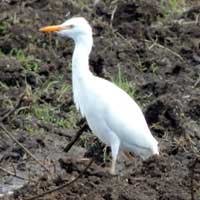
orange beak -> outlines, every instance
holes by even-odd
[[[54,25],[52,26],[48,26],[40,28],[39,31],[44,32],[55,32],[60,31],[65,29],[67,27],[64,27],[60,25]]]
[[[68,30],[73,28],[75,26],[71,25],[67,25],[65,26],[59,25],[51,25],[53,26],[48,26],[40,28],[39,31],[44,32],[57,32],[63,30]]]

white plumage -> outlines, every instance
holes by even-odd
[[[112,83],[104,79],[94,76],[89,69],[89,57],[92,47],[93,41],[91,28],[87,21],[81,17],[66,20],[63,24],[54,26],[48,26],[40,29],[40,31],[47,32],[57,32],[59,35],[72,38],[75,42],[75,46],[72,61],[73,96],[76,107],[86,119],[91,129],[95,135],[107,145],[111,146],[112,159],[111,173],[115,175],[115,167],[118,154],[120,150],[124,150],[133,152],[145,159],[154,154],[159,154],[158,147],[158,143],[151,133],[141,110],[134,100],[124,91]]]

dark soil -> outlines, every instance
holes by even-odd
[[[29,0],[25,1],[9,0],[2,0],[0,4],[0,120],[4,127],[38,159],[51,170],[51,175],[31,157],[0,128],[0,199],[24,199],[54,188],[78,176],[90,161],[82,158],[95,158],[93,163],[82,176],[73,183],[62,189],[35,199],[66,199],[73,200],[77,199],[106,200],[200,200],[200,50],[200,6],[199,1],[192,1],[186,2],[187,9],[176,12],[166,3],[162,4],[158,0],[140,1],[133,0],[123,1],[81,1]],[[71,97],[71,70],[70,66],[73,47],[73,43],[59,38],[55,35],[49,36],[38,32],[39,28],[45,25],[58,24],[72,16],[85,16],[93,27],[95,44],[90,58],[91,70],[98,75],[114,81],[120,68],[124,78],[135,91],[135,99],[142,107],[151,130],[159,142],[161,155],[142,162],[140,158],[135,158],[133,162],[120,156],[118,167],[119,175],[114,177],[105,172],[110,164],[109,156],[103,156],[104,147],[87,128],[81,138],[68,153],[63,152],[65,147],[81,126],[79,114],[75,112]],[[30,180],[26,181],[7,174],[5,170]],[[24,94],[14,112],[5,117],[16,105],[22,94]]]

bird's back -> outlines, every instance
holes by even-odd
[[[118,87],[114,84],[106,80],[96,77],[95,76],[93,82],[90,86],[90,91],[89,93],[94,102],[88,102],[88,104],[92,103],[95,104],[97,109],[93,110],[95,114],[100,116],[101,120],[105,122],[110,129],[118,136],[123,146],[129,147],[134,145],[139,148],[150,149],[155,149],[151,151],[157,151],[157,142],[152,135],[147,125],[146,121],[142,112],[140,108],[132,98],[124,91]],[[87,113],[86,116],[87,119]]]

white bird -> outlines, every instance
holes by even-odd
[[[77,18],[72,18],[59,25],[51,26],[47,26],[40,29],[43,32],[55,32],[59,35],[73,39],[75,43],[75,47],[72,59],[72,75],[73,97],[76,107],[86,119],[91,129],[96,136],[107,145],[111,147],[112,159],[112,163],[110,171],[111,174],[115,174],[116,162],[120,150],[132,152],[142,157],[143,160],[155,154],[159,154],[158,143],[151,133],[149,129],[143,114],[140,108],[132,98],[124,91],[111,82],[93,75],[89,69],[89,57],[93,44],[92,29],[86,19],[81,17],[75,17]]]

